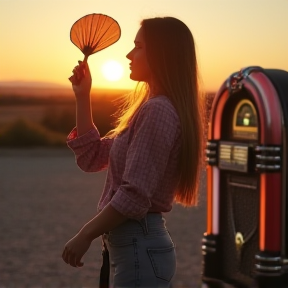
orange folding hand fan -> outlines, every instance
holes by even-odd
[[[121,30],[119,24],[112,18],[106,15],[93,13],[85,16],[76,21],[72,26],[70,32],[70,39],[74,45],[75,45],[81,50],[85,57],[83,61],[86,62],[89,56],[108,47],[113,44],[119,40],[121,34]],[[69,79],[73,84],[79,84],[81,80],[76,83],[76,80],[73,74]]]

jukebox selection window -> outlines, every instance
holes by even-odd
[[[232,130],[233,137],[237,138],[246,139],[257,140],[258,138],[258,124],[257,113],[255,108],[252,102],[247,99],[244,99],[238,103],[234,111],[233,120],[233,132]]]

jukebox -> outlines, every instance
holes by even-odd
[[[247,67],[239,72],[232,74],[224,83],[214,98],[210,118],[206,153],[207,165],[207,228],[202,241],[203,266],[202,271],[202,287],[282,287],[288,287],[288,187],[287,183],[288,173],[287,129],[288,121],[288,72],[274,69],[263,69],[259,67]]]

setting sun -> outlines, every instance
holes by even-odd
[[[105,78],[109,81],[117,81],[121,79],[123,75],[123,69],[122,65],[118,62],[114,60],[110,60],[106,62],[105,62],[102,67],[102,72]]]

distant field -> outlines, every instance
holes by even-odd
[[[17,87],[0,87],[0,125],[2,126],[11,123],[20,118],[24,118],[30,121],[37,122],[42,122],[43,118],[49,116],[53,118],[56,114],[59,119],[59,114],[64,113],[75,114],[75,99],[71,88],[43,88],[35,87],[37,88]],[[113,102],[115,98],[125,94],[128,91],[116,90],[103,90],[97,89],[92,91],[92,102],[93,112],[97,120],[102,122],[105,121],[111,123],[110,116],[115,112],[116,108]]]
[[[23,118],[28,119],[34,122],[39,122],[41,121],[44,114],[44,112],[47,108],[47,106],[43,105],[9,105],[5,106],[0,106],[0,124],[5,124],[10,123],[20,118]]]
[[[66,86],[55,87],[35,86],[30,86],[12,85],[6,86],[8,85],[2,85],[0,81],[0,96],[9,96],[42,97],[55,97],[60,96],[69,97],[73,97],[72,87]],[[105,96],[111,95],[112,96],[122,94],[129,92],[126,90],[116,90],[108,89],[92,88],[92,93],[96,95]]]
[[[73,95],[72,88],[49,88],[37,87],[33,88],[29,87],[0,87],[0,128],[19,119],[26,119],[29,121],[40,123],[48,129],[66,134],[71,128],[75,126],[75,99]],[[104,135],[112,128],[112,124],[115,119],[111,116],[117,111],[117,106],[116,99],[130,92],[126,90],[109,90],[93,89],[91,93],[92,97],[92,107],[94,120],[101,134]],[[210,110],[215,93],[209,93],[206,97],[206,104],[205,119],[203,120],[206,124],[209,118]],[[46,121],[42,122],[45,117]]]

